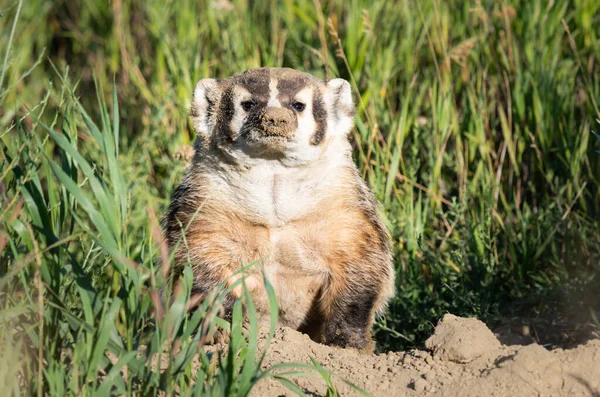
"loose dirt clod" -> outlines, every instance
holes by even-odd
[[[425,343],[426,348],[433,353],[434,356],[441,359],[459,363],[467,363],[479,357],[484,353],[499,349],[501,346],[499,342],[492,332],[488,329],[484,323],[475,318],[461,318],[447,313],[439,322],[434,333]]]
[[[264,363],[265,367],[282,362],[295,362],[310,363],[311,356],[334,373],[333,381],[341,396],[359,396],[360,394],[345,383],[344,379],[376,396],[483,396],[600,396],[600,339],[595,339],[570,350],[557,349],[549,351],[539,345],[517,346],[502,346],[488,328],[478,320],[446,315],[438,324],[432,337],[427,343],[429,351],[420,350],[372,355],[363,354],[351,349],[338,349],[316,343],[296,331],[284,328],[277,330]],[[295,394],[274,379],[266,379],[256,384],[251,396],[294,396]],[[324,381],[316,374],[292,379],[308,396],[324,396],[327,391]]]

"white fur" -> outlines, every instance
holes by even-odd
[[[269,85],[270,95],[268,103],[267,101],[267,106],[270,107],[281,107],[281,103],[279,101],[277,97],[279,93],[277,86],[278,80],[274,79],[271,79]]]
[[[295,99],[300,102],[304,103],[306,106],[303,112],[299,113],[297,118],[298,120],[298,128],[296,132],[296,137],[299,144],[308,147],[310,146],[310,141],[315,132],[317,126],[313,114],[313,91],[311,87],[307,87],[297,93]]]
[[[346,80],[337,78],[328,81],[324,98],[328,111],[328,133],[346,137],[351,130],[354,124],[354,118],[348,115],[354,108],[351,92],[351,88],[349,84]]]

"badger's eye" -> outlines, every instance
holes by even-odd
[[[296,111],[301,112],[305,109],[306,105],[303,103],[296,101],[295,100],[292,104],[292,106]]]
[[[245,101],[241,103],[242,108],[246,111],[248,111],[250,110],[256,105],[255,102],[251,101]]]

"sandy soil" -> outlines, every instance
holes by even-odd
[[[366,390],[374,396],[519,396],[589,396],[600,397],[600,339],[594,339],[569,350],[558,349],[550,351],[537,344],[507,346],[500,343],[495,335],[480,320],[461,318],[448,314],[443,317],[426,345],[426,349],[376,355],[367,355],[348,349],[338,349],[315,343],[306,336],[293,330],[284,328],[277,331],[265,360],[265,367],[281,362],[299,362],[310,363],[311,356],[337,375],[333,380],[341,396],[360,395],[344,383],[343,378]],[[265,379],[258,384],[252,392],[253,396],[289,396],[296,395],[274,379]],[[294,378],[294,382],[310,396],[320,396],[326,393],[325,383],[319,375]]]

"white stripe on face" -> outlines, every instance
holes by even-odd
[[[306,105],[304,111],[298,114],[298,122],[297,135],[302,145],[306,145],[310,146],[309,142],[316,130],[316,123],[313,114],[313,87],[307,87],[296,93],[295,99]]]
[[[276,79],[271,79],[269,85],[269,89],[270,95],[268,103],[267,102],[267,107],[281,107],[281,104],[277,98],[279,92],[277,88],[278,80]]]
[[[242,86],[237,85],[233,87],[233,97],[234,113],[232,118],[230,122],[230,128],[233,134],[237,137],[239,137],[240,131],[245,121],[247,115],[246,111],[242,108],[241,103],[244,101],[249,100],[253,97],[250,92]]]

